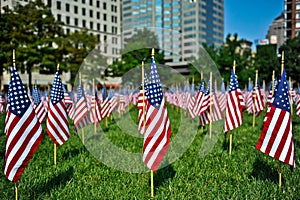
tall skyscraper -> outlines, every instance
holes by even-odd
[[[293,38],[298,35],[300,34],[300,0],[285,0],[285,17],[286,23],[285,25],[286,31],[285,35],[286,39],[289,38]]]
[[[186,66],[188,61],[192,56],[197,57],[199,47],[202,43],[206,43],[210,45],[220,46],[223,42],[224,32],[224,0],[184,0],[180,1],[176,0],[124,0],[122,6],[122,14],[123,20],[122,24],[123,32],[123,39],[130,37],[135,33],[135,29],[141,29],[145,27],[155,32],[159,40],[160,48],[165,51],[165,59],[166,63],[178,69],[183,74],[188,73],[187,68],[180,66]]]

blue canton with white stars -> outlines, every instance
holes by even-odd
[[[39,105],[41,101],[40,94],[36,86],[34,86],[32,94],[34,102],[34,105]]]
[[[290,112],[290,105],[288,93],[289,89],[287,80],[286,76],[286,72],[284,68],[281,79],[277,87],[277,92],[276,92],[274,100],[272,104],[277,108],[284,110],[288,112]]]
[[[204,90],[204,80],[202,80],[200,85],[198,89],[199,92],[204,92],[205,88]]]
[[[64,99],[64,93],[61,81],[60,82],[59,72],[57,71],[55,75],[54,81],[50,92],[50,99],[52,104],[54,105],[58,103],[60,101]]]
[[[20,117],[24,114],[30,105],[31,104],[25,88],[15,68],[12,68],[11,82],[10,82],[8,94],[8,98],[9,110],[14,114]]]
[[[236,77],[233,71],[232,70],[230,81],[229,91],[231,92],[238,89],[238,82]]]
[[[205,91],[205,94],[206,96],[209,95],[210,91],[210,81],[208,81],[207,87]]]
[[[151,67],[150,78],[150,82],[148,85],[148,93],[147,95],[149,103],[156,108],[159,109],[161,103],[163,98],[163,94],[158,73],[154,59],[155,58],[151,58]]]
[[[78,85],[78,90],[77,101],[83,97],[84,98],[83,90],[81,84]]]

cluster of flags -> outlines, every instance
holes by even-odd
[[[138,110],[138,130],[144,136],[142,160],[149,169],[156,171],[158,168],[170,145],[171,126],[167,110],[166,101],[187,111],[191,119],[198,117],[200,125],[205,125],[224,118],[224,134],[242,125],[243,121],[243,112],[247,107],[247,112],[259,116],[267,106],[267,111],[265,116],[261,135],[256,146],[257,150],[288,164],[295,168],[294,153],[294,147],[292,134],[291,103],[295,103],[296,107],[295,113],[300,117],[300,89],[296,92],[291,90],[287,80],[285,69],[283,72],[281,78],[278,82],[274,80],[274,89],[267,92],[257,84],[253,85],[249,80],[247,91],[241,91],[234,70],[231,74],[229,86],[227,92],[223,81],[220,91],[216,91],[211,79],[207,82],[206,87],[203,79],[196,91],[194,83],[190,86],[187,80],[182,91],[177,85],[176,89],[172,88],[164,94],[154,58],[151,58],[151,67],[149,76],[144,72],[140,91],[114,93],[111,89],[108,93],[105,83],[101,95],[95,91],[85,93],[81,84],[78,84],[78,93],[68,93],[61,81],[59,71],[56,72],[49,96],[42,96],[36,86],[32,89],[32,95],[28,94],[16,70],[12,68],[11,80],[6,100],[5,96],[0,95],[0,113],[4,113],[4,105],[6,104],[5,134],[6,134],[5,174],[9,180],[17,182],[26,166],[41,142],[43,135],[42,123],[46,121],[46,132],[57,146],[64,144],[70,136],[69,119],[74,120],[74,130],[77,131],[90,124],[98,126],[103,119],[109,116],[115,111],[119,113],[125,112],[130,103],[136,105]]]
[[[118,98],[112,92],[108,95],[105,86],[103,92],[103,101],[99,101],[97,93],[95,93],[86,98],[81,85],[78,86],[78,93],[70,95],[66,90],[61,82],[59,70],[56,72],[49,97],[41,96],[39,91],[35,85],[30,96],[26,90],[18,73],[14,67],[12,67],[11,80],[6,98],[0,94],[0,113],[4,113],[5,104],[7,104],[6,109],[5,130],[6,138],[5,168],[4,172],[6,176],[10,181],[17,182],[42,140],[44,133],[41,124],[46,121],[46,131],[49,136],[56,146],[60,146],[66,142],[70,136],[70,131],[68,117],[74,120],[74,129],[77,131],[87,125],[92,123],[98,126],[102,119],[108,116],[117,108]],[[130,102],[129,97],[125,97],[123,103],[123,109]],[[74,101],[74,96],[78,97],[76,103]]]

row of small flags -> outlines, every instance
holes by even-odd
[[[101,95],[94,92],[90,94],[85,94],[81,85],[79,83],[77,94],[68,93],[61,82],[59,71],[56,72],[53,84],[51,89],[49,102],[41,96],[36,86],[33,88],[32,95],[28,95],[22,81],[13,66],[7,99],[5,126],[5,133],[7,137],[5,160],[5,174],[9,180],[17,182],[30,159],[38,147],[43,137],[43,130],[41,125],[46,119],[46,131],[55,144],[59,146],[66,142],[70,136],[68,117],[74,120],[74,130],[78,130],[89,124],[94,124],[98,126],[102,119],[109,116],[113,111],[124,112],[130,103],[136,104],[139,112],[138,129],[144,136],[143,161],[151,170],[156,171],[170,144],[171,127],[167,112],[165,101],[186,110],[191,118],[198,117],[201,125],[225,118],[224,131],[226,133],[242,125],[243,117],[243,111],[247,108],[248,113],[254,113],[258,116],[267,106],[267,112],[264,120],[262,132],[256,147],[260,151],[294,167],[294,149],[292,137],[292,130],[290,108],[290,97],[296,105],[296,114],[300,116],[300,94],[289,89],[285,69],[273,92],[265,93],[257,84],[254,88],[249,83],[247,91],[242,92],[239,88],[237,78],[233,70],[231,75],[229,88],[227,92],[223,81],[220,91],[216,91],[209,81],[205,90],[205,80],[201,81],[199,88],[195,92],[194,83],[190,86],[187,81],[183,91],[167,91],[164,95],[162,89],[154,58],[151,58],[151,69],[148,83],[146,71],[144,75],[144,80],[140,92],[133,92],[128,95],[124,95],[110,92],[109,95],[105,85]],[[0,94],[0,112],[3,113],[6,99]]]
[[[70,96],[65,89],[60,79],[59,70],[56,72],[50,93],[49,103],[47,97],[42,98],[36,86],[33,87],[32,95],[28,94],[16,69],[12,67],[11,79],[6,99],[3,95],[0,95],[0,111],[4,114],[4,105],[7,104],[6,109],[5,130],[6,138],[5,168],[4,172],[6,176],[10,181],[17,182],[26,166],[41,142],[44,134],[41,124],[46,121],[46,132],[56,145],[59,146],[66,142],[70,136],[70,131],[69,127],[68,116],[74,120],[74,127],[75,132],[89,124],[99,124],[101,120],[110,115],[117,107],[119,112],[124,112],[129,103],[129,97],[122,95],[113,95],[111,92],[108,96],[105,86],[102,95],[102,100],[100,101],[95,93],[87,98],[85,96],[81,85],[78,86],[78,92],[75,98],[77,99],[76,103],[73,102]]]

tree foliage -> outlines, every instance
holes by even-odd
[[[272,71],[274,70],[278,72],[279,70],[280,72],[280,63],[275,49],[273,45],[261,45],[257,50],[255,57],[255,61],[254,65],[256,70],[258,70],[259,76],[259,77],[261,80],[265,80],[268,82],[270,82],[272,78]]]
[[[1,30],[0,29],[1,42],[0,51],[1,53],[0,58],[2,66],[8,69],[12,62],[12,49],[16,49],[16,60],[18,69],[28,72],[29,78],[29,85],[31,88],[31,72],[34,70],[38,70],[42,73],[49,74],[54,74],[58,63],[60,64],[62,70],[72,70],[73,72],[77,72],[81,62],[91,49],[95,48],[96,41],[95,37],[88,34],[87,31],[76,32],[68,35],[64,34],[63,27],[62,29],[63,23],[56,20],[55,19],[49,7],[43,4],[42,0],[32,1],[23,6],[18,4],[13,10],[8,10],[0,16]]]
[[[142,60],[146,63],[150,63],[151,52],[153,47],[155,50],[155,57],[156,63],[163,64],[164,64],[163,56],[164,54],[159,49],[159,44],[157,36],[152,32],[145,28],[142,30],[136,30],[136,33],[130,38],[125,40],[126,43],[124,47],[121,51],[122,57],[121,61],[117,61],[113,63],[110,67],[112,70],[114,74],[114,76],[121,76],[125,74],[125,73],[138,66],[141,66]]]
[[[292,77],[291,78],[299,83],[300,75],[300,35],[299,35],[293,39],[288,39],[284,45],[279,49],[281,53],[283,50],[284,52],[284,62],[288,76]]]

